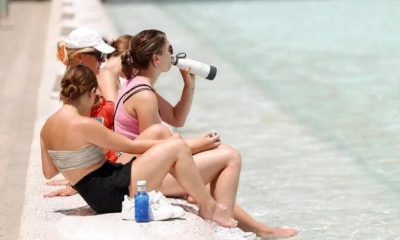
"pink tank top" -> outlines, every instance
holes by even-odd
[[[126,110],[123,103],[126,99],[130,97],[132,93],[134,93],[138,88],[134,90],[130,91],[131,89],[140,85],[145,85],[151,87],[147,81],[133,78],[133,79],[125,81],[120,90],[116,102],[119,103],[116,107],[115,111],[114,127],[114,131],[127,137],[131,139],[134,139],[140,134],[139,123],[137,119],[129,114]],[[161,122],[160,116],[158,115],[159,122]]]

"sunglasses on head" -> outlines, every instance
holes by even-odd
[[[98,62],[104,62],[106,56],[107,55],[99,51],[94,51],[92,52],[87,52],[84,54],[90,55],[95,57]]]

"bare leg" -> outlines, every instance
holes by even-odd
[[[222,206],[218,204],[214,200],[204,187],[204,183],[193,161],[190,150],[184,141],[178,138],[174,138],[170,140],[155,146],[137,158],[132,164],[130,194],[132,198],[136,190],[136,180],[147,180],[147,186],[149,191],[160,186],[166,175],[170,172],[182,186],[200,205],[199,215],[204,218],[212,220],[223,226],[235,227],[237,223],[232,217],[229,211]]]
[[[222,145],[219,148],[194,155],[193,158],[205,184],[211,183],[213,179],[217,178],[219,174],[226,170],[234,165],[240,169],[240,157],[236,150],[230,147]],[[291,229],[272,228],[256,220],[237,204],[235,204],[234,211],[234,217],[238,222],[239,227],[244,230],[254,232],[259,236],[267,236],[272,234],[282,236],[292,236],[297,234],[297,230]],[[160,190],[167,196],[181,197],[186,195],[187,193],[176,181],[171,175],[167,175]],[[228,201],[215,194],[217,190],[213,190],[213,196],[217,202],[228,203]],[[223,189],[229,189],[229,184],[227,184]],[[230,177],[233,178],[239,178],[238,174],[236,177]],[[223,196],[227,192],[222,192]]]
[[[199,153],[193,156],[196,166],[205,184],[210,183],[211,194],[217,202],[224,204],[230,209],[232,209],[232,217],[236,197],[241,165],[241,159],[239,153],[234,149],[226,145],[222,145],[216,149],[215,149]],[[171,175],[168,175],[164,180],[161,188],[159,189],[167,196],[181,197],[187,194]]]
[[[169,138],[172,134],[168,128],[165,125],[161,124],[154,124],[141,133],[136,139],[138,140],[149,139],[165,139]],[[115,162],[125,164],[131,160],[136,155],[132,154],[125,153]]]
[[[204,182],[207,184],[217,177],[223,170],[231,172],[229,168],[237,168],[234,171],[240,170],[241,161],[240,156],[235,149],[225,145],[221,145],[219,148],[194,155],[193,158]],[[239,222],[239,227],[246,231],[251,231],[256,233],[260,236],[271,234],[273,231],[278,229],[269,227],[264,224],[259,222],[247,213],[246,211],[236,204],[234,210],[234,216]],[[186,195],[187,193],[179,184],[172,175],[168,174],[164,180],[161,189],[160,189],[165,195],[179,197]],[[138,138],[143,139],[161,139],[169,137],[171,134],[169,130],[164,126],[153,125],[141,134]],[[222,200],[219,196],[213,195],[216,201],[224,204],[231,205],[232,203],[229,196],[224,193],[222,195]],[[229,180],[227,185],[225,181],[218,186],[223,190],[229,189],[229,185],[236,185],[236,190],[238,182],[233,181],[229,184]],[[229,178],[232,180],[238,179],[239,172],[236,177]],[[289,228],[287,234],[294,233]],[[214,193],[218,194],[214,186]],[[225,183],[226,187],[222,185]]]
[[[225,162],[227,163],[223,169],[218,175],[218,178],[212,180],[210,184],[210,190],[211,194],[217,202],[223,203],[230,207],[232,210],[231,214],[234,215],[234,209],[237,192],[239,181],[241,166],[241,157],[239,153],[234,149],[230,147],[226,146],[222,146],[220,152],[222,151],[221,155],[226,157],[230,160]],[[202,153],[208,155],[203,157],[207,157],[211,154],[204,152]]]
[[[155,124],[149,127],[137,136],[136,140],[151,139],[166,139],[172,136],[172,134],[171,132],[165,125],[161,124]]]
[[[291,237],[297,235],[298,231],[299,230],[288,228],[276,228],[270,227],[263,223],[259,222],[251,216],[243,209],[238,205],[236,205],[235,208],[235,216],[234,216],[238,221],[239,222],[238,227],[245,231],[255,232],[257,236],[264,237],[270,236],[273,237]]]

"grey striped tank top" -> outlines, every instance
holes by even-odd
[[[90,145],[82,149],[75,151],[62,151],[48,150],[48,154],[49,154],[58,170],[69,170],[87,167],[94,164],[100,162],[106,158],[103,152],[102,148],[95,145]]]

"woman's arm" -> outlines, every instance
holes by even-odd
[[[158,95],[158,101],[160,113],[162,120],[174,127],[182,127],[186,120],[190,110],[193,98],[195,85],[195,76],[190,74],[188,69],[184,70],[180,70],[182,77],[184,81],[184,86],[181,94],[181,98],[175,106],[173,106],[163,98]]]
[[[160,123],[156,120],[157,116],[158,103],[157,99],[155,95],[152,91],[143,91],[137,94],[130,99],[134,99],[134,101],[131,100],[126,103],[127,108],[135,112],[137,120],[138,120],[140,133],[141,133],[153,124]],[[193,154],[195,154],[207,150],[213,149],[217,147],[221,144],[219,135],[210,138],[210,131],[200,137],[192,140],[186,140],[187,143]]]
[[[97,78],[99,86],[100,91],[103,97],[108,100],[111,101],[115,102],[117,98],[119,85],[118,84],[119,78],[116,79],[114,74],[109,70],[107,69],[102,69],[97,76]]]
[[[144,152],[153,146],[163,141],[161,140],[136,140],[134,141],[122,135],[116,133],[111,130],[106,128],[97,121],[90,118],[84,117],[84,119],[80,125],[79,130],[89,142],[102,148],[123,152],[135,154],[140,154]]]
[[[58,169],[55,166],[53,162],[48,154],[47,149],[44,143],[42,135],[42,133],[40,137],[41,143],[41,150],[42,168],[43,174],[47,180],[53,177],[59,173]]]
[[[157,97],[155,93],[151,91],[141,91],[132,97],[125,103],[127,108],[129,112],[134,112],[139,125],[139,129],[140,133],[142,132],[152,125],[160,123],[159,121],[158,112],[159,107],[158,106],[158,102]]]
[[[208,132],[195,139],[187,139],[185,140],[191,150],[192,154],[196,154],[203,151],[214,149],[220,146],[221,144],[220,135],[210,136],[211,132]]]

